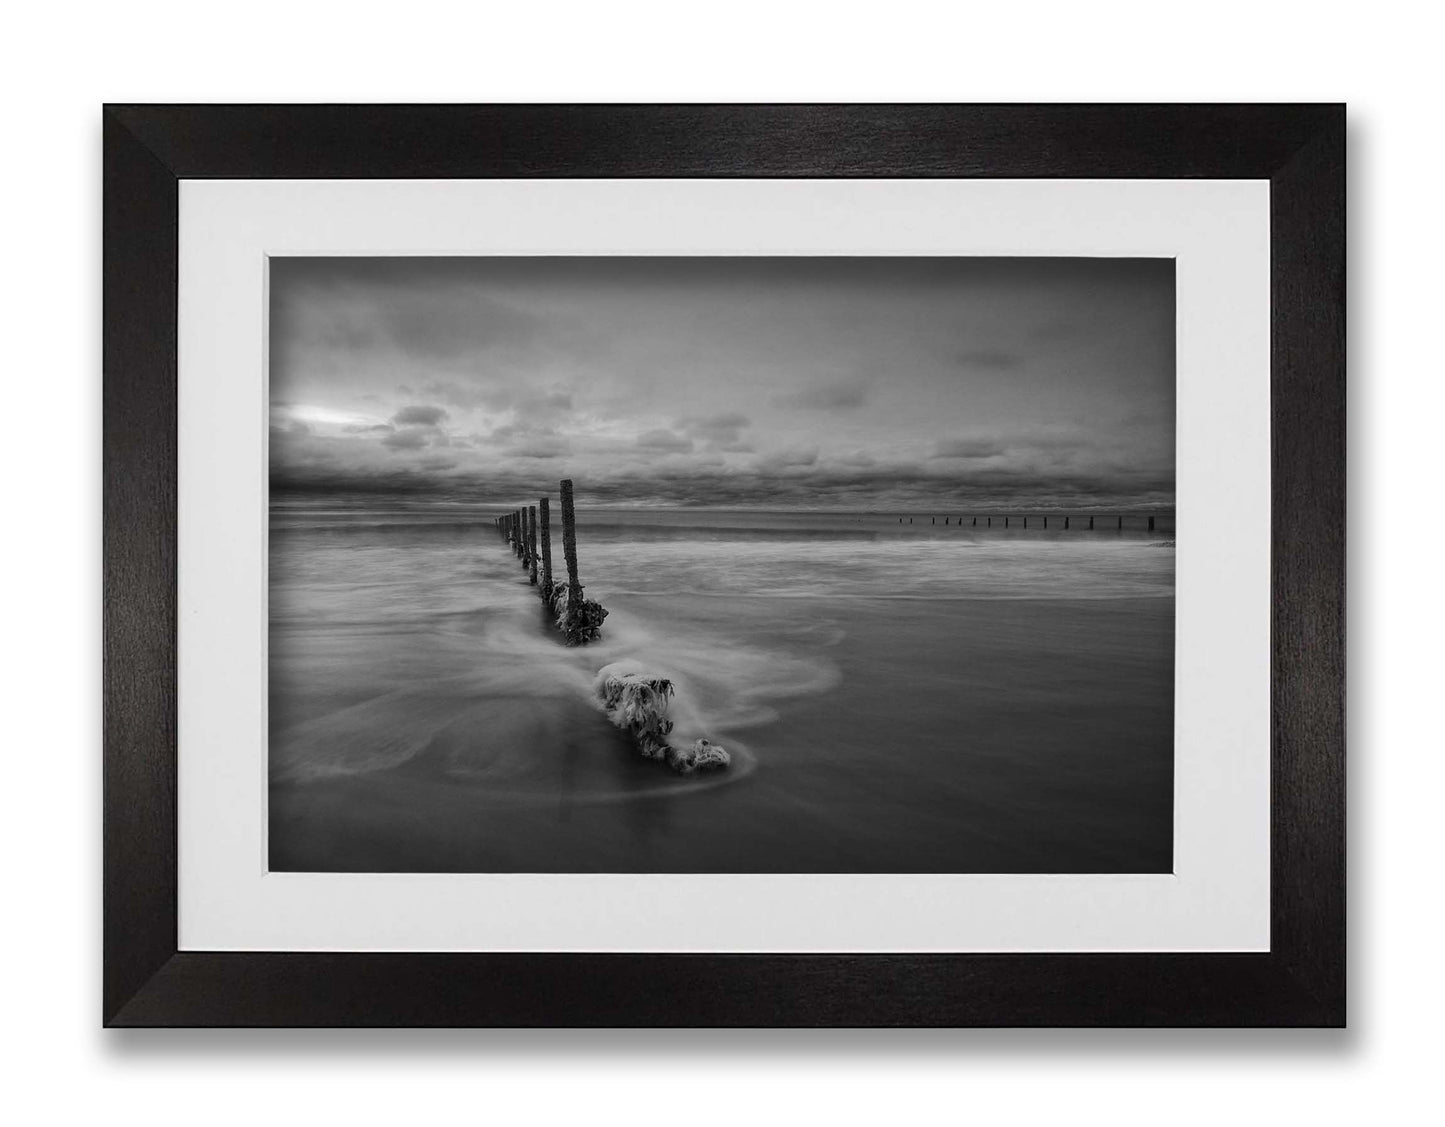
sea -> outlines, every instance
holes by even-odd
[[[887,873],[1158,873],[1172,871],[1174,514],[1063,512],[806,512],[577,507],[577,552],[584,591],[609,611],[598,642],[569,648],[552,627],[526,572],[493,525],[507,505],[351,495],[274,498],[269,537],[269,858],[272,871],[356,872]],[[600,709],[597,671],[624,659],[673,681],[674,742],[705,738],[728,749],[728,771],[684,776],[640,755]],[[561,528],[553,505],[553,567],[562,574]]]

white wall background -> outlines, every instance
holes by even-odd
[[[24,6],[6,14],[4,233],[3,475],[4,813],[0,820],[9,893],[3,942],[5,1103],[16,1122],[192,1123],[681,1122],[1051,1122],[1390,1121],[1434,1107],[1441,990],[1436,820],[1442,786],[1439,698],[1441,377],[1438,39],[1418,23],[1425,9],[1395,1],[1338,9],[1311,3],[1039,3],[974,10],[962,4],[598,3],[273,2],[211,5],[142,1],[116,5]],[[256,1032],[103,1033],[99,1028],[99,104],[104,101],[922,100],[1348,100],[1350,104],[1351,449],[1351,1024],[1349,1032],[524,1033]]]

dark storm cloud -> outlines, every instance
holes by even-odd
[[[765,473],[772,473],[797,468],[814,466],[818,460],[819,452],[817,447],[811,448],[780,451],[758,459],[755,464],[758,471]]]
[[[853,410],[861,407],[868,401],[868,387],[862,382],[853,382],[818,386],[798,391],[774,396],[772,402],[777,406],[813,410]]]
[[[427,447],[434,437],[429,429],[417,428],[406,428],[386,435],[381,439],[382,445],[395,450],[414,450]]]
[[[866,470],[858,468],[774,465],[727,473],[676,465],[668,469],[578,480],[579,495],[591,504],[616,505],[651,504],[714,507],[774,505],[799,508],[824,507],[869,509],[920,505],[942,514],[950,509],[979,512],[1027,508],[1138,510],[1173,504],[1173,475],[1125,471],[1108,474],[1042,473],[1004,469],[965,474],[930,472],[911,465],[879,465]],[[465,472],[438,476],[440,465],[449,471],[458,467],[443,462],[384,467],[358,474],[324,462],[272,468],[272,487],[278,491],[317,493],[413,493],[429,491],[476,501],[556,488],[556,479],[572,473],[555,459],[540,458],[513,463],[481,476]]]
[[[1003,455],[1008,448],[999,442],[988,440],[966,440],[940,440],[935,446],[933,458],[984,459]]]
[[[991,369],[997,371],[1008,371],[1020,366],[1022,358],[1019,354],[997,349],[978,349],[959,352],[954,357],[957,363],[966,368],[974,368]]]
[[[401,426],[415,425],[432,426],[438,425],[448,417],[446,410],[440,407],[432,405],[409,405],[396,412],[392,417],[392,422]]]
[[[526,493],[568,475],[588,497],[616,504],[784,505],[803,508],[949,504],[984,508],[1028,504],[1157,505],[1173,499],[1174,286],[1172,261],[1143,259],[478,257],[271,260],[272,475],[277,489],[485,494],[504,487]]]

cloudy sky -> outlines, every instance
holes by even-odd
[[[844,509],[1156,508],[1172,505],[1174,484],[1174,274],[1172,260],[924,258],[273,258],[271,262],[271,485],[279,491],[426,494],[506,504],[572,476],[589,498],[613,504]]]

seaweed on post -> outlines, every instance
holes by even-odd
[[[674,725],[668,714],[674,688],[670,678],[627,667],[627,663],[615,663],[603,668],[598,675],[595,688],[605,712],[613,724],[630,735],[644,758],[664,760],[675,770],[683,774],[728,768],[731,756],[725,749],[705,739],[699,739],[683,747],[675,747],[668,739]]]
[[[581,645],[597,639],[608,611],[595,601],[582,597],[582,586],[558,583],[553,586],[548,607],[557,628],[563,635],[567,645]],[[575,602],[573,596],[574,590],[577,596]]]

